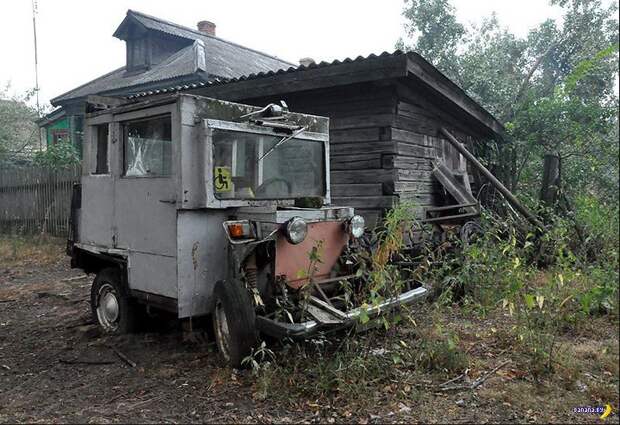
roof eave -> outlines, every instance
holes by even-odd
[[[128,29],[132,26],[137,26],[143,30],[143,31],[147,31],[147,28],[133,16],[132,10],[128,10],[125,17],[113,34],[113,37],[117,38],[121,40],[126,40],[127,38]]]
[[[407,59],[407,72],[421,82],[444,98],[448,100],[473,119],[479,122],[493,134],[499,136],[502,140],[506,140],[506,129],[494,116],[466,94],[467,93],[421,56],[415,52],[411,52],[406,55]]]
[[[397,56],[385,54],[366,58],[351,59],[326,66],[324,63],[302,66],[296,69],[283,70],[255,75],[251,75],[219,84],[213,84],[201,90],[201,94],[214,97],[223,96],[230,101],[275,95],[298,91],[302,91],[386,79],[398,78],[406,76],[406,58],[403,54]]]

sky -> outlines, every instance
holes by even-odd
[[[125,43],[111,36],[125,16],[127,9],[133,9],[193,28],[199,20],[208,20],[216,23],[219,37],[274,55],[294,63],[304,57],[311,57],[318,62],[394,50],[395,41],[404,34],[402,12],[404,0],[268,0],[262,1],[240,0],[116,0],[96,1],[74,0],[36,0],[40,98],[41,104],[73,88],[124,65],[125,59]],[[10,93],[19,94],[35,86],[32,10],[32,0],[0,0],[0,15],[3,19],[0,28],[0,86],[11,84]],[[532,28],[549,17],[558,18],[561,14],[559,8],[549,5],[546,0],[451,0],[457,11],[457,17],[461,23],[478,23],[493,12],[497,13],[500,23],[519,36],[524,36]]]

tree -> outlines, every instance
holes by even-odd
[[[610,186],[610,178],[618,175],[617,149],[618,99],[615,91],[618,72],[618,8],[616,2],[604,8],[600,0],[551,0],[552,4],[562,7],[564,11],[562,21],[546,20],[521,38],[501,27],[495,15],[484,20],[481,25],[464,27],[456,18],[454,9],[447,0],[408,0],[403,13],[409,22],[405,28],[408,41],[399,40],[397,47],[417,51],[463,88],[471,96],[504,123],[511,136],[510,144],[496,158],[500,176],[513,190],[519,187],[533,194],[543,154],[547,152],[559,152],[564,158],[565,175],[571,179],[570,188],[576,191],[597,186],[602,190]],[[571,163],[589,164],[587,171]],[[617,180],[611,186],[617,188]]]
[[[30,91],[20,96],[12,95],[9,94],[10,86],[8,83],[4,88],[0,88],[0,162],[4,162],[9,161],[21,156],[22,157],[30,155],[38,148],[39,142],[38,126],[35,122],[38,117],[37,110],[27,103],[35,91]]]

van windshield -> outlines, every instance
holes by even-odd
[[[213,132],[213,181],[215,196],[220,199],[290,199],[302,197],[325,197],[325,155],[324,142],[293,138],[280,145],[264,157],[283,137],[216,129]]]

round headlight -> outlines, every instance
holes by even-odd
[[[303,218],[299,217],[294,217],[290,220],[289,220],[286,226],[286,236],[289,242],[293,244],[298,244],[304,241],[306,237],[307,233],[307,223]]]
[[[362,236],[364,232],[365,221],[363,217],[358,215],[354,215],[350,220],[349,224],[349,228],[352,235],[356,238],[358,238]]]

